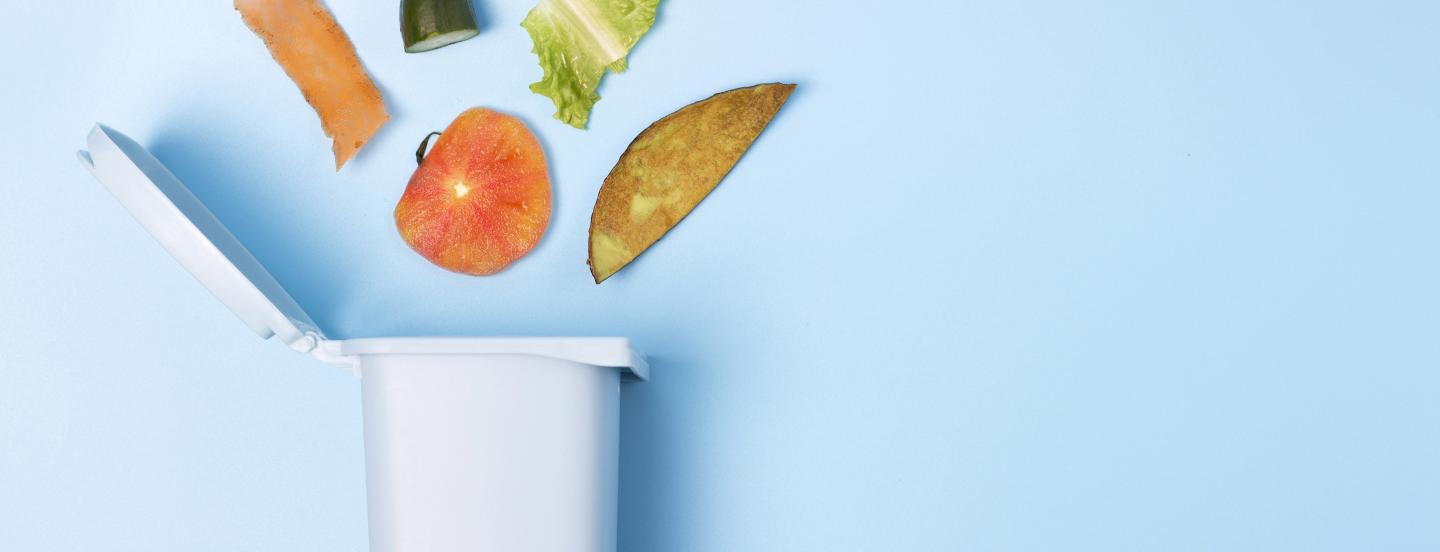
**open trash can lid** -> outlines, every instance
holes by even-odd
[[[171,171],[134,140],[104,125],[96,125],[87,136],[88,151],[77,152],[82,163],[163,247],[261,338],[277,336],[293,349],[309,353],[327,363],[354,371],[353,356],[368,354],[512,354],[548,357],[597,366],[619,368],[638,379],[648,379],[648,365],[644,357],[631,348],[626,338],[378,338],[331,341],[255,257],[240,242]]]
[[[263,266],[175,175],[143,147],[129,137],[98,123],[87,136],[88,151],[77,152],[81,161],[92,173],[160,244],[262,339],[275,335],[292,347],[305,348],[324,336],[313,321]]]

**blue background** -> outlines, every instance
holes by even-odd
[[[4,176],[0,207],[0,548],[8,550],[365,550],[366,544],[359,386],[353,378],[253,335],[161,250],[73,159],[92,123],[105,122],[142,142],[194,189],[332,336],[447,335],[627,335],[654,360],[654,379],[623,394],[622,551],[971,550],[1440,550],[1440,268],[1435,247],[1440,221],[1440,3],[1189,1],[798,2],[665,0],[657,25],[632,53],[629,73],[606,77],[588,132],[554,122],[548,100],[525,89],[541,75],[520,22],[530,2],[478,0],[485,27],[478,38],[423,55],[402,54],[393,2],[329,1],[385,95],[394,120],[338,175],[312,110],[226,2],[9,2],[1,47]],[[470,278],[438,270],[405,248],[390,219],[421,137],[476,104],[520,115],[544,142],[557,198],[550,231],[531,255],[495,278]],[[591,284],[584,262],[586,222],[600,182],[630,139],[655,118],[719,90],[776,80],[800,84],[788,105],[716,193],[642,259],[602,286]]]

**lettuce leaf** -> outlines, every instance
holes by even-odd
[[[532,37],[535,53],[544,72],[542,79],[529,87],[533,92],[549,97],[556,106],[555,118],[580,129],[585,128],[591,108],[600,99],[596,90],[607,69],[618,73],[627,70],[626,58],[631,48],[652,26],[659,0],[540,0],[521,24]]]

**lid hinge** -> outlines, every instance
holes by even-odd
[[[360,376],[356,357],[342,354],[340,348],[341,342],[326,339],[313,331],[308,331],[288,344],[292,349],[303,353],[307,353],[325,364],[343,369],[356,377]]]

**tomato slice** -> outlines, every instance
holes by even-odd
[[[395,221],[402,238],[420,255],[446,270],[475,275],[487,275],[499,272],[532,250],[547,228],[551,211],[551,191],[545,155],[538,140],[518,118],[482,108],[472,108],[460,114],[445,130],[414,173],[395,210]]]

